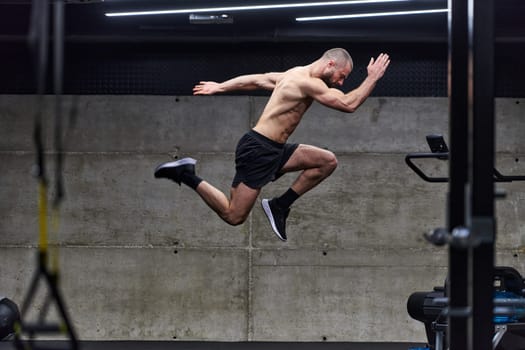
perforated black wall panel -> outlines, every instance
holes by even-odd
[[[201,80],[222,81],[240,74],[285,70],[296,65],[305,65],[316,59],[328,48],[339,46],[347,48],[353,57],[355,64],[354,70],[343,86],[343,90],[353,89],[366,77],[366,67],[371,57],[383,52],[389,53],[392,60],[389,70],[374,91],[373,96],[447,96],[447,63],[448,49],[446,43],[410,44],[387,44],[379,45],[347,43],[286,43],[176,44],[67,43],[64,72],[64,93],[69,94],[141,94],[164,95],[191,95],[194,84]],[[33,61],[25,45],[18,43],[2,44],[4,53],[0,59],[0,93],[6,94],[31,93],[35,91],[35,76]],[[496,95],[502,97],[525,97],[525,72],[521,70],[516,53],[516,44],[508,45],[497,45],[496,60]],[[48,92],[53,91],[48,83]]]

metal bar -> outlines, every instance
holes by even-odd
[[[468,54],[468,9],[466,0],[448,0],[449,11],[448,20],[449,44],[448,62],[449,70],[448,82],[449,96],[449,117],[450,163],[449,172],[450,176],[447,219],[449,232],[459,226],[465,226],[466,222],[465,213],[465,188],[468,178],[467,164],[468,156]],[[448,342],[450,350],[463,350],[468,349],[468,330],[469,318],[461,313],[457,313],[453,311],[468,309],[468,282],[469,250],[453,245],[449,245],[449,265],[447,289],[451,311],[448,316]]]
[[[411,159],[426,159],[431,158],[443,160],[441,159],[448,159],[448,152],[446,153],[413,153],[406,155],[405,160],[406,164],[421,178],[425,181],[430,182],[448,182],[448,177],[432,177],[425,174]]]
[[[425,181],[430,182],[449,182],[449,177],[433,177],[428,175],[416,164],[411,159],[433,159],[446,160],[450,157],[448,152],[440,152],[438,153],[410,153],[405,156],[405,162],[419,177]],[[504,175],[495,168],[493,170],[493,182],[506,182],[521,181],[525,181],[525,175]]]
[[[469,93],[469,116],[471,120],[472,130],[469,138],[471,143],[471,165],[470,170],[471,196],[470,200],[471,216],[471,232],[481,242],[479,246],[473,247],[472,260],[472,345],[475,350],[492,350],[493,320],[493,290],[495,229],[494,210],[494,181],[493,177],[495,144],[494,139],[494,6],[494,0],[469,0],[469,68],[470,72]]]
[[[496,182],[504,182],[521,181],[525,181],[525,176],[523,175],[505,175],[501,174],[498,170],[494,168],[494,178]]]
[[[497,327],[496,332],[493,337],[492,342],[493,349],[497,349],[496,348],[502,339],[507,330],[506,324],[501,326]]]
[[[64,189],[62,175],[63,162],[62,141],[62,92],[63,88],[64,42],[64,4],[63,0],[55,0],[54,3],[54,79],[55,107],[55,117],[54,140],[54,145],[56,153],[55,174],[55,183],[56,187],[55,191],[54,208],[58,207],[64,195]]]

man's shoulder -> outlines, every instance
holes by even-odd
[[[308,84],[322,82],[319,78],[311,76],[310,71],[306,67],[302,66],[292,68],[284,73],[283,79],[285,79],[293,81],[300,85],[304,84]]]

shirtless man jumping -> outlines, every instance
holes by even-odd
[[[302,171],[285,194],[270,200],[262,198],[262,206],[274,232],[281,240],[286,241],[285,225],[292,203],[302,195],[317,185],[331,174],[337,166],[337,159],[332,152],[311,145],[286,143],[289,138],[314,100],[328,107],[351,114],[360,106],[371,93],[377,82],[384,74],[390,62],[389,55],[381,53],[375,60],[371,58],[367,68],[368,75],[359,87],[345,94],[334,87],[340,87],[353,69],[353,61],[347,51],[341,48],[335,48],[325,52],[321,57],[309,65],[292,68],[284,72],[244,75],[220,83],[209,81],[202,81],[193,88],[194,95],[209,95],[231,91],[260,89],[274,90],[255,127],[244,135],[238,143],[235,154],[236,174],[233,181],[229,198],[222,192],[207,182],[195,175],[196,160],[188,158],[162,164],[155,169],[155,177],[171,179],[179,184],[183,183],[194,189],[211,209],[215,211],[226,223],[237,226],[246,220],[257,199],[262,187],[286,173]]]

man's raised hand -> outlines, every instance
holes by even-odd
[[[367,68],[368,76],[374,78],[375,80],[379,80],[384,74],[389,65],[390,61],[388,54],[381,53],[374,61],[374,58],[372,57],[369,63]]]

